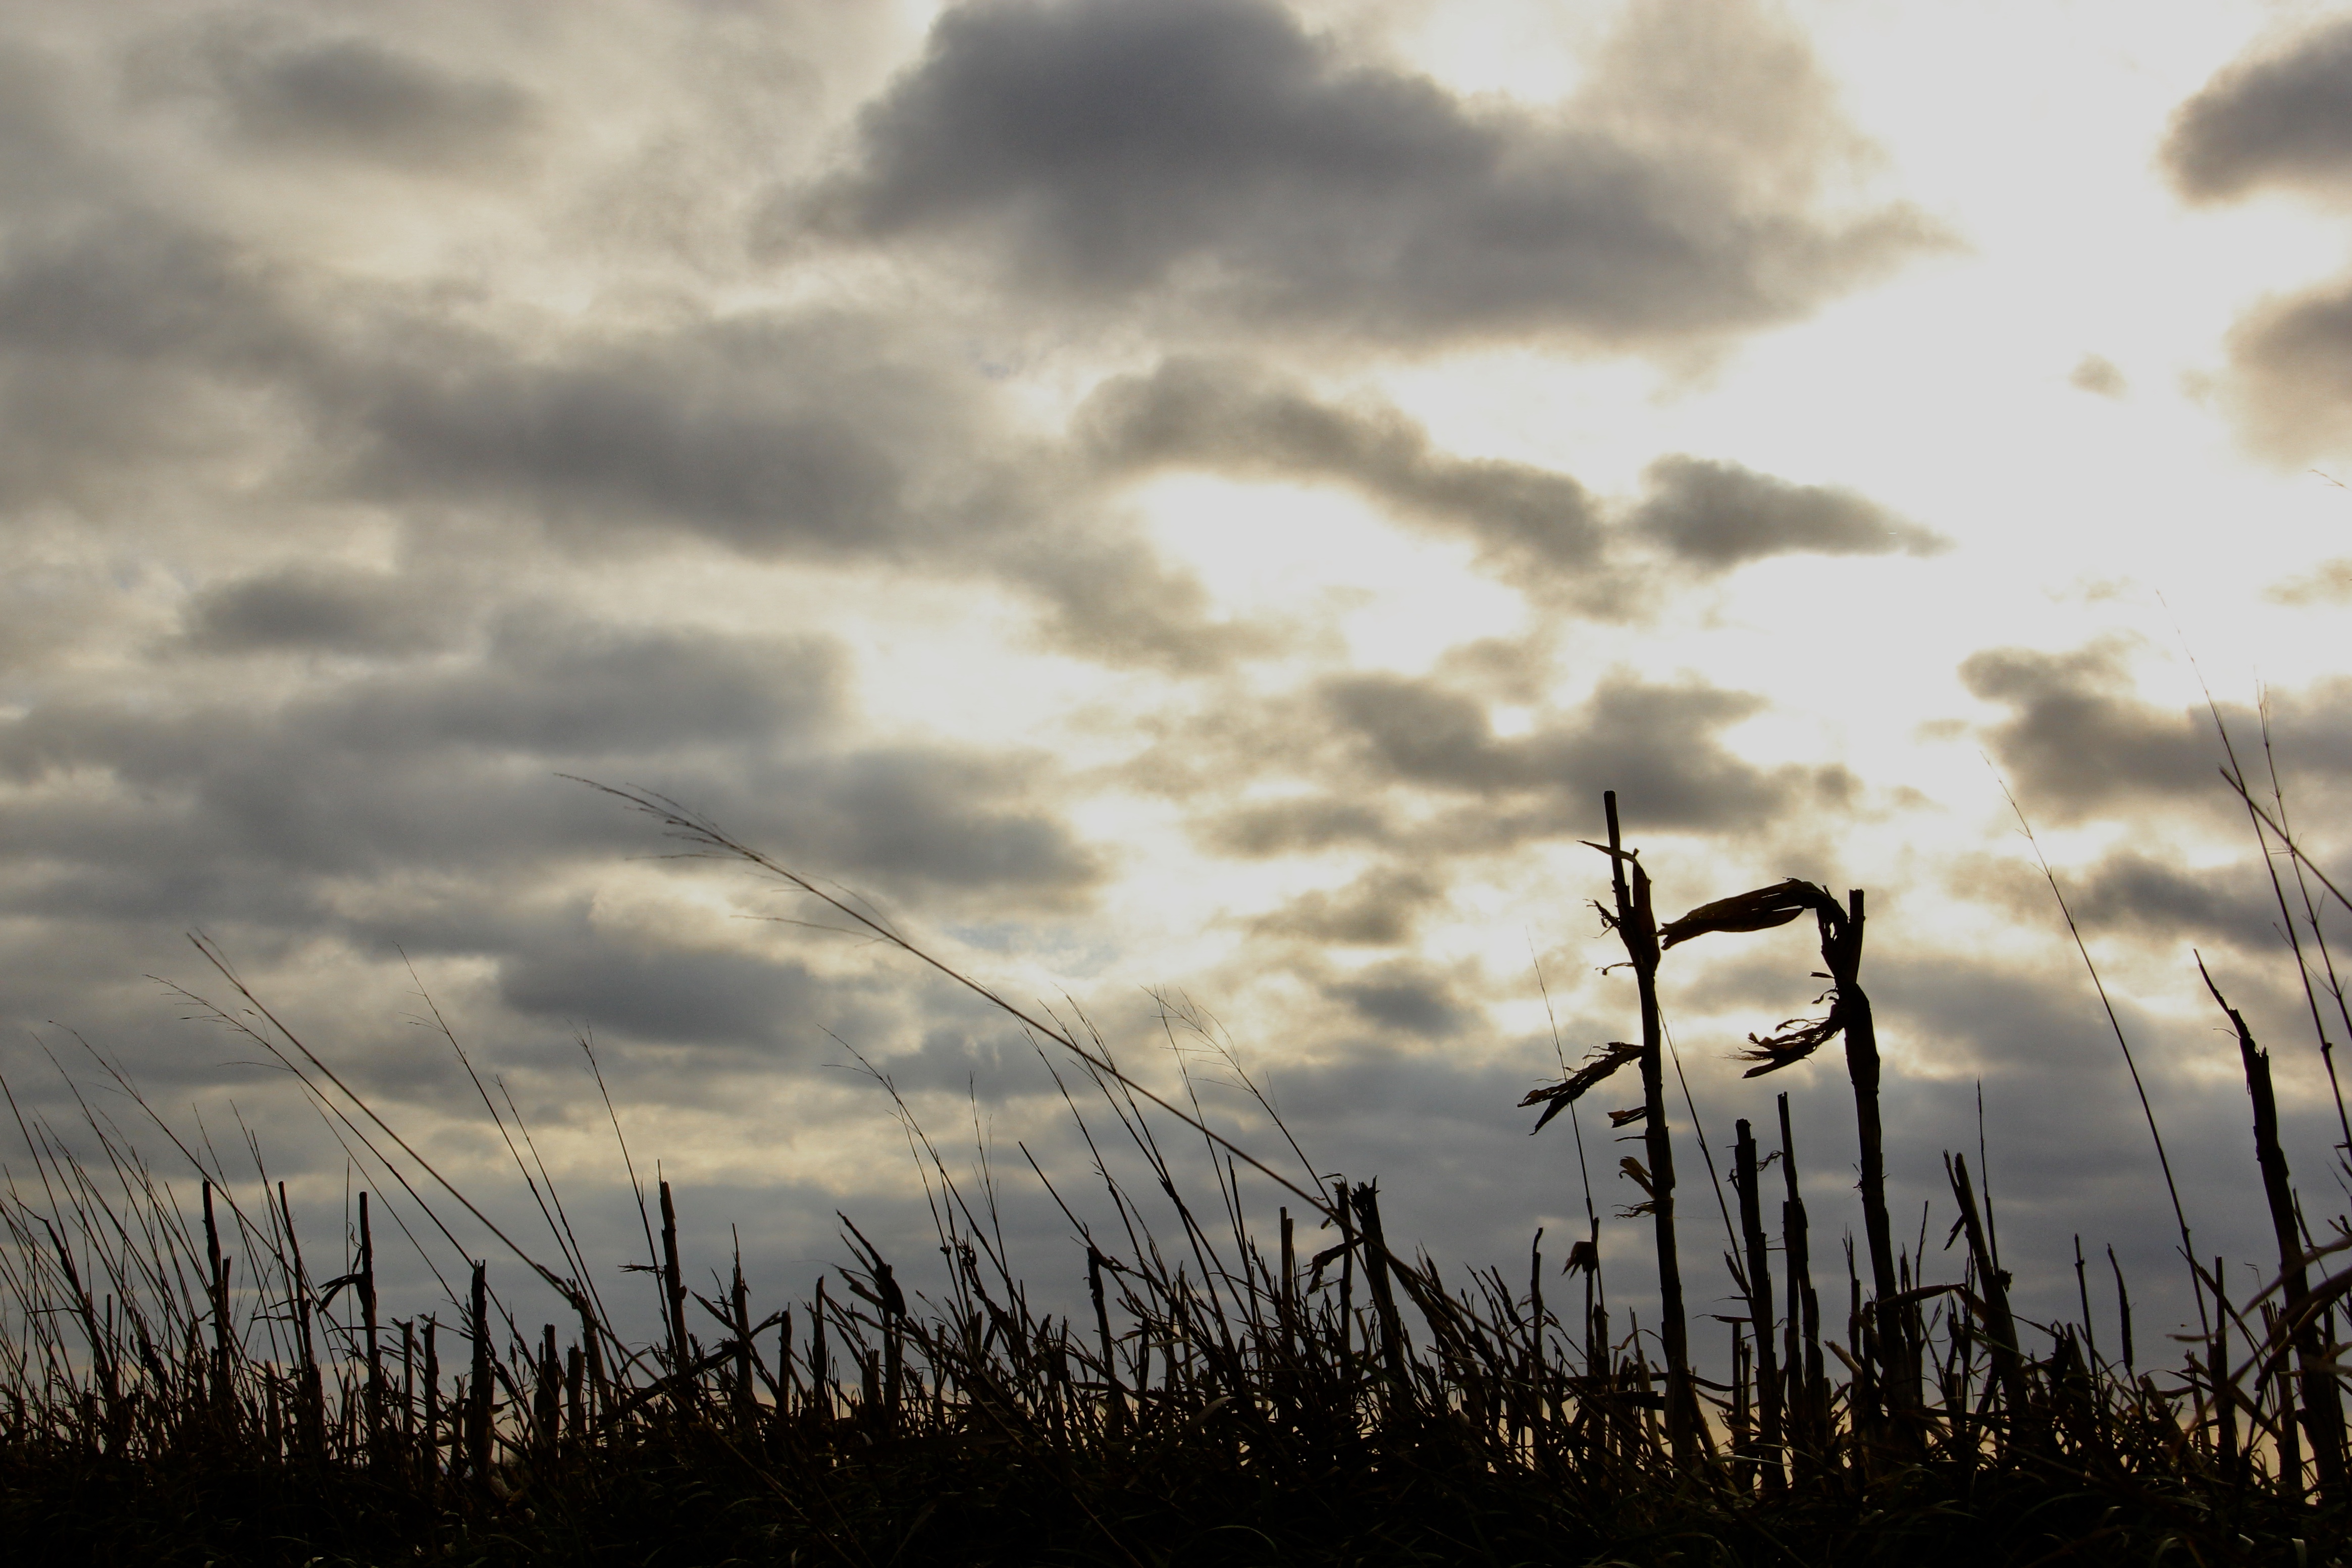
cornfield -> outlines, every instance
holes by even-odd
[[[16,1110],[31,1168],[11,1173],[0,1254],[0,1524],[20,1561],[110,1563],[1982,1563],[2330,1562],[2345,1550],[2351,1512],[2340,1390],[2347,1222],[2309,1231],[2278,1138],[2267,1056],[2216,989],[2245,1069],[2258,1176],[2273,1218],[2269,1289],[2232,1300],[2220,1262],[2187,1253],[2202,1330],[2175,1366],[2142,1365],[2124,1271],[2108,1257],[2120,1342],[2097,1342],[2080,1247],[2081,1321],[2031,1324],[2012,1310],[1986,1190],[1962,1153],[1947,1156],[1956,1251],[1929,1258],[1892,1234],[1886,1215],[1877,1048],[1862,970],[1865,900],[1792,880],[1700,906],[1664,925],[1608,799],[1609,921],[1639,983],[1639,1040],[1612,1043],[1527,1099],[1545,1125],[1621,1069],[1640,1074],[1643,1158],[1627,1158],[1658,1248],[1659,1321],[1614,1314],[1600,1280],[1600,1219],[1547,1264],[1539,1232],[1519,1268],[1445,1272],[1384,1231],[1381,1188],[1250,1151],[1122,1069],[1099,1034],[1024,1013],[833,896],[662,797],[614,791],[703,853],[754,865],[984,996],[1032,1034],[1087,1144],[1115,1227],[1089,1226],[1038,1168],[1082,1248],[1086,1298],[1065,1313],[1036,1306],[1005,1248],[996,1192],[961,1181],[891,1090],[925,1169],[942,1262],[914,1271],[842,1219],[848,1263],[802,1300],[754,1301],[737,1258],[725,1277],[683,1256],[671,1184],[641,1192],[658,1331],[626,1343],[530,1134],[490,1102],[548,1237],[526,1248],[439,1173],[220,962],[237,1003],[214,1009],[301,1079],[344,1139],[397,1181],[445,1292],[434,1310],[394,1317],[379,1299],[375,1254],[383,1205],[360,1194],[355,1247],[305,1256],[299,1213],[248,1138],[249,1178],[149,1110],[134,1083],[90,1055],[200,1179],[193,1194],[154,1173],[136,1137],[87,1101],[73,1134]],[[1753,1040],[1753,1078],[1843,1043],[1861,1144],[1862,1255],[1821,1279],[1787,1096],[1738,1123],[1729,1181],[1738,1213],[1728,1377],[1702,1374],[1681,1294],[1672,1120],[1661,1070],[1658,974],[1667,951],[1810,917],[1819,926],[1831,1010]],[[2248,811],[2311,899],[2341,896],[2243,788]],[[552,1290],[562,1321],[518,1320],[499,1275]],[[1214,1190],[1184,1189],[1170,1138],[1200,1143]],[[505,1249],[475,1258],[456,1239],[461,1211]]]

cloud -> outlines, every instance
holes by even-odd
[[[2322,456],[2352,451],[2352,279],[2338,280],[2265,301],[2246,313],[2231,329],[2228,343],[2231,372],[2226,396],[2244,438],[2256,451],[2284,465],[2300,464]]]
[[[461,607],[446,586],[387,573],[298,565],[211,584],[193,595],[184,612],[185,645],[200,652],[227,654],[279,650],[391,656],[416,654],[447,647],[458,629]]]
[[[1317,942],[1365,946],[1392,946],[1409,940],[1419,914],[1444,896],[1443,883],[1423,871],[1404,867],[1376,868],[1340,889],[1304,893],[1252,923],[1255,931]]]
[[[2128,390],[2127,383],[2118,367],[2103,356],[2087,353],[2068,375],[2068,384],[2079,390],[2109,398],[2122,398]]]
[[[1595,564],[1602,542],[1596,505],[1580,484],[1566,475],[1524,464],[1465,459],[1434,450],[1423,427],[1382,402],[1345,408],[1318,401],[1302,384],[1245,362],[1179,357],[1166,360],[1149,375],[1114,377],[1093,391],[1072,423],[1080,440],[1107,468],[1125,471],[1179,465],[1283,479],[1329,479],[1348,484],[1406,519],[1467,532],[1495,564],[1559,572]]]
[[[2352,196],[2352,18],[2336,18],[2231,63],[2177,110],[2162,155],[2176,187],[2188,201],[2205,203],[2239,198],[2272,186],[2299,189],[2339,205]],[[2342,279],[2267,299],[2242,316],[2227,341],[2231,373],[2224,385],[2227,405],[2250,448],[2284,466],[2352,449],[2352,281]]]
[[[797,962],[655,941],[647,931],[600,930],[577,908],[564,919],[510,932],[514,946],[497,961],[497,987],[501,1000],[518,1012],[646,1041],[730,1047],[738,1052],[793,1038],[812,1054],[824,1021],[839,1011],[827,985]]]
[[[414,173],[446,174],[481,169],[509,159],[539,121],[533,99],[521,89],[495,76],[451,71],[427,59],[363,37],[299,38],[278,27],[246,20],[216,26],[190,53],[175,61],[152,50],[147,76],[188,77],[190,66],[218,101],[228,132],[242,142],[282,155],[345,157]]]
[[[1972,654],[1959,668],[1960,678],[1974,697],[2009,706],[2012,714],[1989,731],[1995,756],[2014,776],[2029,801],[2047,801],[2073,813],[2090,811],[2129,795],[2189,794],[2216,788],[2219,746],[2189,711],[2158,710],[2134,696],[2121,646],[2105,641],[2063,654],[2010,648]]]
[[[380,501],[436,499],[519,508],[569,533],[684,530],[753,556],[889,554],[1003,527],[1008,519],[988,508],[984,480],[958,482],[954,458],[976,447],[974,398],[938,373],[915,366],[875,321],[820,315],[705,322],[601,341],[593,335],[550,354],[478,336],[428,331],[404,343],[383,342],[368,358],[341,368],[320,390],[323,410],[351,433],[349,469],[356,491]]]
[[[824,310],[694,316],[661,326],[552,333],[455,321],[394,290],[355,296],[288,277],[184,225],[138,216],[76,226],[0,263],[0,405],[23,413],[0,437],[0,497],[68,499],[99,512],[121,486],[261,463],[279,500],[463,515],[499,537],[640,554],[698,541],[755,560],[878,563],[949,578],[994,578],[1040,601],[1047,641],[1097,661],[1198,673],[1282,647],[1282,628],[1221,621],[1196,578],[1160,558],[1047,441],[1014,430],[984,380],[919,330],[862,312]]]
[[[2268,956],[2284,948],[2279,915],[2271,890],[2248,866],[2205,868],[2193,873],[2126,849],[2114,853],[2076,879],[2069,879],[2069,901],[2077,916],[2089,924],[2128,928],[2151,936],[2206,942],[2225,942],[2247,952]]]
[[[1354,879],[1298,894],[1252,919],[1251,931],[1315,943],[1378,947],[1412,940],[1420,921],[1440,918],[1459,876],[1476,867],[1516,877],[1512,851],[1595,836],[1601,795],[1619,791],[1634,834],[1754,835],[1798,821],[1842,820],[1856,800],[1860,782],[1843,766],[1759,765],[1744,758],[1728,730],[1769,709],[1765,698],[1691,679],[1655,682],[1622,670],[1606,673],[1580,701],[1523,704],[1515,691],[1498,691],[1481,660],[1441,658],[1426,676],[1366,671],[1326,674],[1278,693],[1211,702],[1192,718],[1160,724],[1155,743],[1127,760],[1118,776],[1136,789],[1173,800],[1194,843],[1206,852],[1248,860],[1309,857]],[[1509,733],[1497,732],[1492,713],[1497,703],[1515,709]]]
[[[1347,58],[1271,0],[1133,4],[1121,0],[983,0],[944,14],[920,62],[863,114],[855,163],[803,199],[804,220],[844,238],[984,248],[1007,286],[1068,306],[1171,300],[1232,321],[1402,344],[1544,335],[1626,349],[1677,343],[1790,319],[1940,241],[1929,224],[1899,206],[1834,218],[1817,209],[1822,174],[1854,150],[1803,43],[1751,5],[1636,5],[1585,100],[1555,112],[1457,99],[1424,77]]]
[[[311,359],[312,342],[288,310],[271,268],[215,236],[151,212],[128,208],[16,225],[0,248],[0,498],[19,504],[59,500],[100,516],[126,497],[139,497],[173,470],[184,479],[233,468],[249,451],[257,415],[278,395],[271,387]]]
[[[455,747],[582,760],[654,753],[720,738],[751,742],[803,732],[833,718],[840,656],[828,643],[733,639],[701,632],[618,630],[557,616],[525,614],[501,626],[484,658],[473,668],[416,679],[370,680],[297,710],[296,723],[328,732],[339,748],[425,752]]]
[[[479,653],[315,683],[278,703],[247,695],[179,700],[162,712],[141,693],[59,694],[0,727],[0,776],[18,788],[9,816],[26,850],[14,858],[16,898],[55,911],[87,889],[92,904],[165,921],[217,919],[226,906],[274,919],[314,918],[373,878],[550,876],[575,857],[626,855],[645,832],[623,809],[551,776],[559,771],[646,782],[694,804],[749,839],[881,891],[922,889],[935,904],[1017,889],[1026,909],[1051,910],[1082,900],[1105,868],[1040,799],[1043,759],[940,746],[861,746],[846,740],[840,649],[824,639],[745,638],[689,630],[612,628],[542,613],[506,616]]]
[[[1378,964],[1325,985],[1326,994],[1347,1004],[1363,1020],[1400,1034],[1439,1041],[1462,1032],[1478,1015],[1475,1006],[1458,995],[1452,982],[1416,961],[1402,959]]]
[[[1233,855],[1254,858],[1313,852],[1337,846],[1380,842],[1392,831],[1385,815],[1360,803],[1329,796],[1318,795],[1268,803],[1254,803],[1202,816],[1193,826],[1195,837],[1207,847]]]
[[[74,123],[76,107],[70,62],[19,37],[0,44],[0,193],[10,198],[12,215],[20,219],[26,213],[91,198],[93,183],[104,180],[106,160],[92,148]]]
[[[2263,597],[2270,602],[2290,606],[2331,605],[2352,602],[2352,557],[2339,557],[2318,563],[2306,571],[2277,582],[2264,590]]]
[[[2177,110],[2162,153],[2176,188],[2191,201],[2207,202],[2236,198],[2267,185],[2296,186],[2342,195],[2352,174],[2352,19],[2336,17],[2286,42],[2232,62]]]
[[[1985,731],[1996,759],[2015,776],[2029,803],[2054,805],[2073,818],[2165,798],[2225,803],[2232,799],[2218,773],[2227,759],[2211,715],[2201,707],[2168,710],[2139,700],[2125,660],[2126,644],[2109,638],[2065,653],[2003,647],[1973,654],[1959,666],[1960,678],[1974,696],[2010,707],[2011,715]],[[2352,773],[2352,726],[2345,722],[2347,681],[2329,677],[2303,689],[2266,692],[2271,757],[2290,794],[2298,785],[2332,786]],[[2263,784],[2264,721],[2239,704],[2221,703],[2218,712],[2258,787]]]
[[[1293,640],[1289,628],[1278,623],[1223,617],[1199,578],[1168,562],[1118,521],[1082,513],[1057,527],[1038,529],[1026,537],[1006,542],[996,556],[996,568],[1038,595],[1047,611],[1038,635],[1046,645],[1099,664],[1151,668],[1177,676],[1207,676],[1239,660],[1286,652]]]
[[[1799,485],[1729,463],[1677,455],[1659,458],[1645,472],[1649,492],[1629,518],[1631,527],[1664,545],[1676,558],[1705,570],[1720,571],[1759,558],[1797,552],[1827,554],[1930,554],[1949,547],[1949,542],[1927,529],[1901,521],[1860,495],[1841,489]]]
[[[131,209],[96,219],[72,219],[0,253],[0,500],[64,502],[100,519],[163,495],[264,493],[279,507],[379,507],[404,518],[457,516],[494,539],[640,555],[698,542],[756,560],[879,563],[948,577],[1004,582],[1041,602],[1048,641],[1098,661],[1197,673],[1281,647],[1283,629],[1219,620],[1195,578],[1159,558],[1045,440],[1013,430],[983,379],[917,330],[865,313],[824,310],[693,316],[657,326],[547,332],[542,322],[457,318],[393,289],[359,290],[273,265],[177,219]],[[290,626],[297,597],[325,615],[326,585],[285,582],[194,610],[214,647]],[[346,615],[343,638],[391,636],[376,605],[368,634]]]
[[[900,886],[929,884],[1018,892],[1030,909],[1065,905],[1091,886],[1108,868],[1098,855],[1079,846],[1063,821],[1023,798],[1037,770],[1033,759],[997,759],[927,748],[866,750],[838,764],[823,793],[821,808],[793,836],[794,843],[824,850],[847,867]]]
[[[1848,490],[1796,484],[1727,463],[1674,454],[1650,465],[1643,499],[1627,507],[1609,507],[1570,475],[1519,462],[1464,458],[1433,447],[1424,427],[1386,402],[1366,396],[1343,404],[1318,399],[1304,384],[1247,361],[1172,356],[1147,374],[1111,377],[1093,390],[1072,421],[1075,437],[1095,464],[1115,477],[1167,467],[1192,467],[1247,478],[1345,484],[1412,526],[1465,535],[1477,543],[1483,566],[1546,600],[1565,599],[1584,615],[1605,619],[1634,618],[1655,603],[1655,573],[1632,569],[1626,547],[1645,546],[1677,564],[1712,574],[1782,552],[1932,554],[1949,542]]]
[[[1439,790],[1498,797],[1534,796],[1550,804],[1530,817],[1495,817],[1490,831],[1509,837],[1562,832],[1589,814],[1591,800],[1615,788],[1655,827],[1708,829],[1757,825],[1835,781],[1801,770],[1764,771],[1738,758],[1717,738],[1720,729],[1763,710],[1764,699],[1698,684],[1654,685],[1621,674],[1604,679],[1583,706],[1516,737],[1497,737],[1479,702],[1432,683],[1383,674],[1334,678],[1322,689],[1331,716],[1377,776]]]

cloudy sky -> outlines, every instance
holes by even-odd
[[[310,1206],[340,1215],[346,1163],[292,1086],[168,985],[228,995],[185,939],[203,931],[270,1005],[421,1146],[501,1205],[521,1190],[425,999],[509,1089],[614,1268],[637,1246],[619,1156],[576,1040],[593,1035],[638,1163],[663,1162],[706,1255],[733,1224],[761,1278],[807,1288],[843,1208],[917,1246],[916,1169],[861,1057],[889,1076],[950,1153],[992,1139],[1010,1216],[1049,1282],[1076,1266],[1014,1141],[1082,1188],[1086,1152],[1020,1031],[887,952],[796,924],[814,911],[744,868],[667,860],[656,826],[562,775],[660,790],[805,873],[836,882],[1009,996],[1086,1014],[1151,1082],[1213,1037],[1268,1087],[1319,1170],[1381,1179],[1391,1232],[1482,1264],[1583,1223],[1570,1125],[1528,1141],[1526,1089],[1584,1051],[1638,1026],[1599,921],[1601,792],[1616,788],[1666,913],[1788,875],[1868,891],[1899,1232],[1944,1232],[1939,1152],[1985,1142],[2011,1258],[2041,1315],[2065,1308],[2074,1232],[2179,1315],[2170,1213],[2119,1051],[2001,789],[2013,789],[2072,899],[2147,1080],[2202,1250],[2254,1261],[2264,1247],[2236,1055],[2195,979],[2195,948],[2273,1046],[2310,1217],[2339,1210],[2331,1099],[2255,841],[2224,787],[2200,672],[2250,759],[2263,692],[2287,801],[2326,865],[2352,781],[2352,14],[2304,5],[1538,3],[1534,0],[780,0],[344,4],[10,5],[0,54],[0,1068],[31,1111],[71,1116],[57,1060],[91,1078],[77,1033],[230,1150],[240,1115]],[[1836,1055],[1750,1084],[1731,1052],[1813,1002],[1809,931],[1800,926],[1671,954],[1664,1005],[1709,1145],[1790,1092],[1819,1233],[1854,1227],[1853,1110]],[[1639,1304],[1648,1241],[1602,1120],[1584,1120],[1613,1294]],[[1695,1313],[1719,1310],[1721,1231],[1686,1110],[1676,1110]]]

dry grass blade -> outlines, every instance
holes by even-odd
[[[714,824],[675,801],[656,792],[611,786],[572,774],[557,775],[619,800],[662,824],[673,837],[696,847],[686,858],[734,859],[765,872],[834,910],[859,928],[972,993],[1034,1034],[1065,1048],[1088,1068],[1156,1106],[1329,1218],[1335,1209],[1318,1186],[1303,1186],[1260,1161],[1255,1154],[1130,1078],[1108,1059],[1085,1047],[1069,1029],[1050,1025],[1003,998],[974,978],[947,963],[880,921],[755,849],[729,837]]]

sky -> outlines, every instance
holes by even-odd
[[[2173,1217],[2125,1058],[2019,820],[2032,823],[2132,1049],[2200,1247],[2253,1279],[2266,1244],[2239,1061],[2192,952],[2274,1051],[2290,1156],[2313,1226],[2345,1208],[2337,1113],[2256,837],[2221,777],[2217,715],[2251,768],[2270,752],[2305,849],[2341,867],[2352,774],[2352,11],[2295,4],[1061,0],[161,5],[0,10],[0,1070],[26,1111],[80,1138],[68,1079],[131,1129],[93,1049],[249,1179],[246,1136],[325,1226],[383,1173],[352,1163],[301,1091],[204,1005],[241,1006],[192,933],[440,1168],[504,1215],[529,1201],[450,1039],[506,1091],[611,1270],[642,1252],[625,1158],[672,1178],[698,1259],[737,1243],[761,1286],[808,1289],[845,1214],[911,1257],[929,1247],[921,1181],[883,1077],[961,1173],[985,1154],[1041,1292],[1075,1286],[1071,1230],[1018,1152],[1082,1194],[1090,1158],[1041,1054],[1006,1017],[744,866],[671,858],[658,825],[577,780],[657,791],[861,905],[1013,1001],[1088,1020],[1139,1079],[1173,1090],[1188,1068],[1219,1124],[1271,1152],[1279,1137],[1232,1087],[1236,1066],[1266,1090],[1318,1173],[1380,1180],[1389,1228],[1452,1265],[1563,1256],[1593,1196],[1612,1297],[1638,1311],[1653,1288],[1601,1091],[1532,1141],[1520,1096],[1638,1022],[1600,920],[1601,792],[1615,789],[1664,915],[1790,876],[1867,893],[1895,1228],[1956,1278],[1942,1152],[1981,1149],[2024,1311],[2074,1316],[2073,1237],[2124,1261],[2147,1323],[2186,1316]],[[1693,1313],[1727,1310],[1706,1163],[1788,1092],[1818,1237],[1856,1229],[1853,1110],[1838,1051],[1751,1082],[1735,1053],[1816,1001],[1811,931],[1801,926],[1676,949],[1661,981],[1686,1099],[1674,1109]]]

